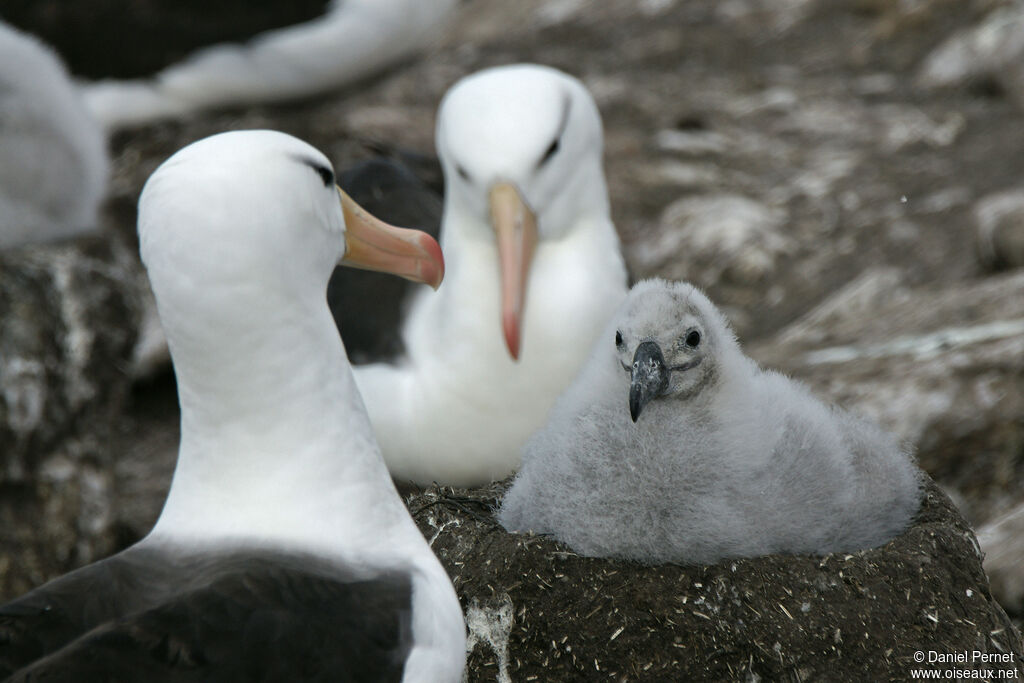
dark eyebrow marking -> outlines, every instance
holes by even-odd
[[[315,160],[304,156],[296,156],[295,159],[301,163],[311,168],[318,173],[325,187],[332,187],[335,183],[335,176],[331,169],[327,167]]]
[[[571,99],[568,95],[563,93],[563,105],[560,122],[554,138],[538,162],[537,167],[541,167],[557,153],[560,147],[560,140],[567,126],[571,105]]]

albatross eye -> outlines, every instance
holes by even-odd
[[[334,173],[326,167],[318,164],[314,166],[314,170],[319,174],[325,187],[332,187],[335,183]]]
[[[699,344],[701,340],[701,336],[699,332],[695,330],[688,332],[685,341],[686,345],[692,348],[696,348]]]
[[[623,339],[620,331],[616,331],[615,337],[615,341],[616,347],[621,347],[623,344]]]
[[[459,176],[465,181],[470,182],[471,180],[470,176],[468,172],[461,164],[456,164],[456,170]]]
[[[298,161],[311,168],[319,175],[325,187],[333,187],[335,184],[335,177],[332,170],[318,161],[310,158],[299,156]]]
[[[538,168],[543,166],[559,151],[560,145],[560,137],[556,137],[551,143],[542,156],[538,164]]]

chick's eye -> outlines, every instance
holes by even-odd
[[[623,339],[620,331],[616,331],[615,338],[615,343],[617,347],[621,347],[623,343]]]
[[[687,334],[685,341],[686,345],[692,348],[694,348],[698,346],[701,340],[701,336],[699,332],[694,330]]]

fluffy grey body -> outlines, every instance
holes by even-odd
[[[909,452],[874,423],[818,401],[802,384],[760,367],[743,354],[723,316],[701,292],[688,284],[649,280],[637,284],[594,349],[582,373],[559,400],[546,425],[526,443],[522,467],[502,505],[498,518],[508,530],[550,534],[583,555],[625,558],[648,562],[713,563],[724,559],[778,553],[824,554],[879,546],[904,530],[919,507],[921,476]]]

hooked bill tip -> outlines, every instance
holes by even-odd
[[[426,233],[422,233],[422,238],[420,238],[420,247],[428,254],[429,258],[420,262],[420,272],[422,281],[437,290],[442,282],[445,274],[445,265],[443,253],[438,242],[433,237]]]
[[[506,312],[503,317],[503,328],[506,345],[510,355],[513,360],[518,361],[520,346],[520,329],[519,316],[512,312]]]
[[[630,390],[629,403],[630,416],[633,422],[636,423],[643,408],[643,403],[639,392],[635,388]]]

